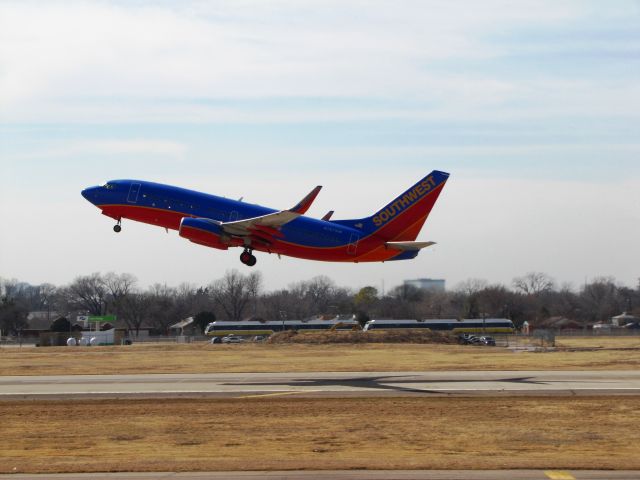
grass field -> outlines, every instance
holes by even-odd
[[[637,447],[640,441],[640,397],[524,398],[455,398],[300,399],[273,398],[226,400],[145,400],[1,402],[0,472],[161,471],[285,469],[459,469],[552,468],[591,469],[640,469]]]
[[[350,371],[493,370],[525,370],[640,369],[640,337],[610,337],[578,338],[566,337],[557,339],[558,346],[567,348],[551,352],[515,352],[502,348],[431,344],[331,344],[323,345],[263,344],[215,345],[204,343],[181,345],[136,344],[131,346],[97,347],[0,348],[0,375],[108,374],[155,373],[277,372]]]
[[[640,441],[640,397],[341,398],[322,399],[271,397],[235,399],[174,399],[38,401],[0,401],[0,473],[20,472],[151,471],[314,469],[496,469],[519,468],[548,469],[640,469],[637,447]],[[630,369],[640,368],[640,337],[557,338],[557,352],[514,352],[503,348],[424,344],[330,344],[326,345],[274,344],[211,345],[203,343],[186,345],[139,344],[125,347],[57,348],[0,348],[0,375],[343,371]]]
[[[612,336],[600,336],[578,337],[564,336],[566,337],[558,337],[556,343],[559,347],[578,348],[605,348],[609,349],[618,348],[640,348],[640,335],[636,336],[622,336],[618,337]]]

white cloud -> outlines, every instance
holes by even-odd
[[[527,90],[538,97],[540,86],[529,86],[464,68],[459,72],[431,71],[430,62],[444,60],[464,62],[500,57],[506,48],[485,38],[493,32],[529,25],[555,25],[580,18],[580,6],[569,3],[495,1],[481,4],[453,2],[276,2],[224,2],[213,5],[196,3],[173,7],[76,2],[39,4],[24,2],[0,4],[0,103],[5,121],[123,121],[183,120],[211,119],[251,121],[251,117],[242,111],[179,104],[180,99],[306,96],[412,98],[434,102],[433,108],[423,109],[423,115],[458,115],[528,97]],[[373,115],[383,116],[390,112],[377,108]],[[366,105],[357,114],[368,115]],[[351,113],[337,111],[339,119]],[[270,112],[277,120],[283,112]],[[410,118],[415,112],[399,111]],[[145,104],[137,103],[142,99],[152,99]],[[172,105],[161,100],[176,100]]]
[[[176,158],[183,158],[187,150],[187,145],[178,142],[150,139],[103,139],[101,140],[88,140],[64,142],[42,149],[22,152],[14,155],[7,155],[7,159],[16,162],[41,159],[63,158],[68,159],[79,156],[100,156],[147,155]]]

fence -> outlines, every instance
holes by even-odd
[[[616,328],[611,329],[567,330],[559,330],[555,332],[556,336],[587,337],[604,337],[608,336],[615,337],[627,337],[640,336],[640,329]]]
[[[133,337],[129,337],[133,343],[184,343],[205,342],[210,340],[210,338],[203,335],[198,336],[146,336],[138,338]]]

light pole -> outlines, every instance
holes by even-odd
[[[285,321],[287,317],[287,313],[288,312],[280,310],[282,311],[279,311],[279,315],[281,319],[282,323],[282,330],[284,333],[285,329]]]

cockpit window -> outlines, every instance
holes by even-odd
[[[109,183],[105,183],[103,186],[103,188],[108,189],[106,190],[111,190],[115,188],[115,186],[114,185]]]

